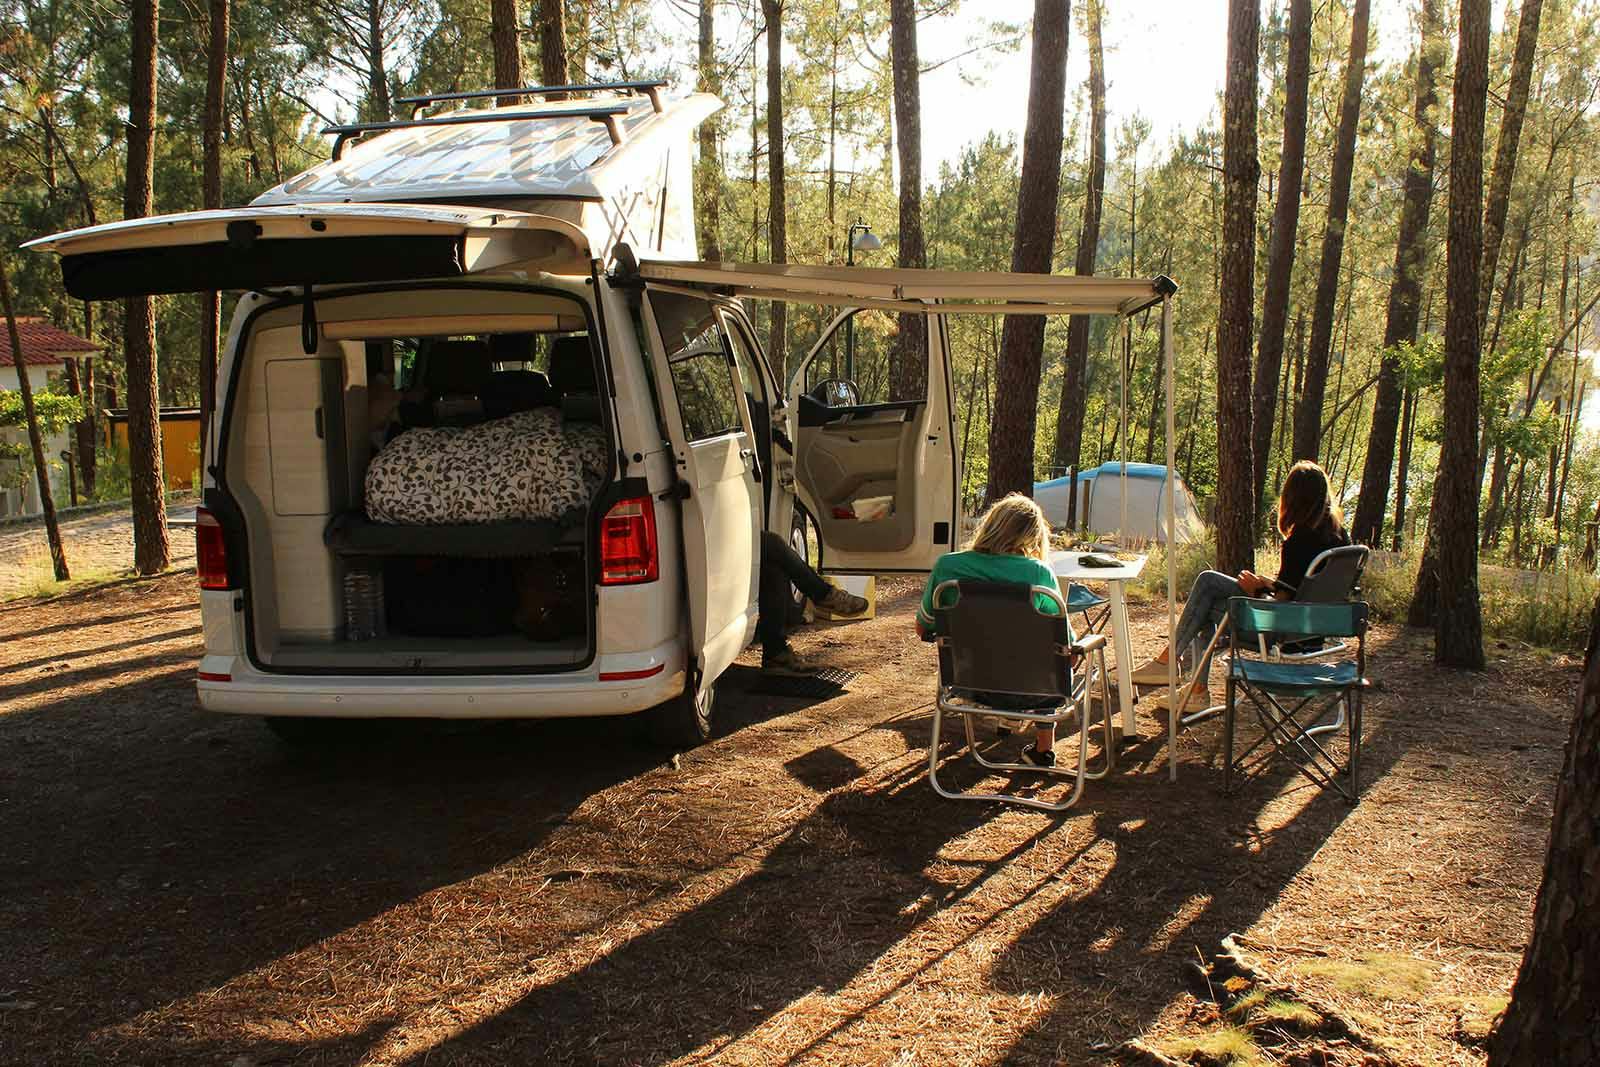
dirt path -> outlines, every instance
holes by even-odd
[[[198,713],[190,684],[200,638],[190,576],[172,576],[0,611],[0,1063],[487,1063],[1075,1063],[1100,1061],[1131,1036],[1160,1041],[1197,1029],[1206,1014],[1182,982],[1181,966],[1237,930],[1271,967],[1360,1022],[1399,1062],[1477,1063],[1472,1021],[1509,987],[1524,939],[1577,672],[1573,663],[1507,652],[1481,676],[1435,671],[1423,636],[1385,629],[1374,637],[1364,798],[1352,809],[1278,771],[1225,799],[1206,757],[1214,726],[1186,738],[1180,782],[1167,783],[1154,722],[1068,817],[938,800],[924,781],[932,655],[909,634],[914,591],[904,582],[885,588],[878,620],[799,634],[800,650],[863,673],[847,695],[822,703],[754,695],[748,666],[728,679],[723,736],[674,762],[637,743],[626,721],[373,728],[354,746],[307,757],[284,748],[256,723]],[[1148,639],[1158,620],[1141,612],[1136,622]],[[1350,1048],[1328,1062],[1360,1062]]]
[[[61,521],[62,541],[74,577],[104,576],[133,570],[133,533],[131,513],[124,509],[79,514]],[[40,583],[54,577],[46,531],[42,521],[0,525],[0,587],[0,602],[25,595]],[[195,562],[195,543],[192,529],[174,526],[169,529],[172,569],[192,568]],[[167,513],[169,522],[194,519],[194,500],[169,506]]]

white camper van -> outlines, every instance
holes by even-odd
[[[505,91],[413,99],[413,119],[336,128],[332,159],[261,195],[251,206],[123,221],[46,237],[29,246],[59,254],[67,291],[84,300],[220,289],[241,292],[221,357],[197,529],[205,653],[198,671],[199,702],[210,711],[261,715],[287,735],[328,717],[543,717],[648,713],[666,741],[688,746],[710,734],[718,678],[754,636],[761,531],[790,532],[796,499],[815,525],[826,572],[924,572],[954,544],[959,463],[942,301],[965,301],[987,312],[1062,302],[1061,279],[919,271],[694,264],[690,135],[721,104],[703,93],[672,100],[659,82],[561,88],[561,101],[414,116],[447,102],[484,103]],[[817,362],[851,317],[850,307],[926,315],[925,394],[871,403]],[[776,378],[738,295],[844,307],[785,384]],[[1141,307],[1160,299],[1156,283],[1099,280],[1102,299]],[[542,101],[556,90],[532,88],[514,95]]]

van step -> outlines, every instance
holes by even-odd
[[[792,675],[763,674],[750,687],[749,691],[756,694],[803,698],[830,698],[846,691],[849,685],[859,676],[858,672],[834,668],[821,668],[815,674],[802,676]]]

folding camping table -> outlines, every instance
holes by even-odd
[[[1132,661],[1131,638],[1129,633],[1124,583],[1137,578],[1147,562],[1147,555],[1138,555],[1114,568],[1085,566],[1080,559],[1089,552],[1055,550],[1050,553],[1050,567],[1061,585],[1062,596],[1066,596],[1068,582],[1107,582],[1116,678],[1123,735],[1128,738],[1138,734],[1133,704]]]

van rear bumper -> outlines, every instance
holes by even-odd
[[[583,671],[555,675],[405,676],[314,676],[255,672],[241,656],[208,655],[200,662],[197,689],[202,709],[229,714],[342,718],[563,718],[625,715],[643,711],[681,694],[687,682],[682,645],[674,640],[649,651],[599,656]]]

